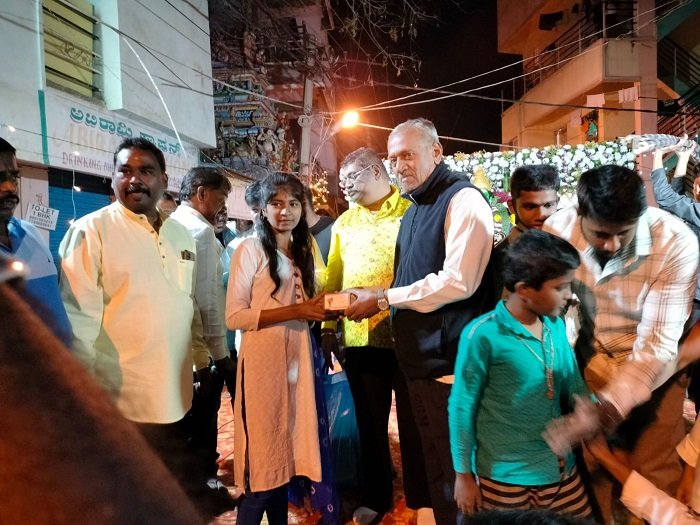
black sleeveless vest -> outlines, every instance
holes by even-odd
[[[444,306],[433,312],[420,313],[410,309],[392,309],[392,327],[398,361],[406,376],[412,379],[433,378],[453,374],[459,338],[463,328],[472,319],[491,309],[495,303],[492,265],[490,262],[480,285],[471,297]],[[445,164],[440,163],[425,183],[407,197],[413,202],[402,219],[396,246],[393,288],[409,285],[433,273],[437,274],[443,267],[446,255],[444,229],[447,210],[453,196],[464,188],[475,188],[465,177],[450,171]]]

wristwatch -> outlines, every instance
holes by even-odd
[[[389,304],[386,295],[386,290],[381,288],[378,292],[377,305],[380,311],[384,311],[388,310],[389,306]]]

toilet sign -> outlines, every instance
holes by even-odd
[[[39,228],[55,231],[58,217],[59,210],[43,206],[37,204],[29,203],[27,211],[26,220]]]

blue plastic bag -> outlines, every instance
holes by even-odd
[[[324,388],[330,426],[331,448],[335,462],[336,480],[337,486],[341,488],[354,488],[359,486],[360,445],[358,428],[356,420],[354,403],[345,372],[341,371],[337,373],[326,375],[324,379]]]

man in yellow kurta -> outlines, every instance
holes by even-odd
[[[354,513],[355,524],[364,525],[392,508],[392,468],[387,429],[393,388],[395,392],[402,458],[404,488],[408,507],[417,509],[430,506],[419,439],[411,411],[403,374],[399,369],[393,347],[388,305],[382,312],[358,322],[344,320],[343,331],[346,354],[344,365],[355,404],[362,454],[361,471],[362,477],[360,506]],[[333,226],[327,268],[327,292],[369,286],[389,287],[393,279],[395,245],[401,219],[410,204],[391,183],[381,159],[373,150],[362,148],[345,157],[340,170],[340,184],[347,198],[355,204],[338,218]],[[336,344],[334,323],[324,323],[323,347]]]

